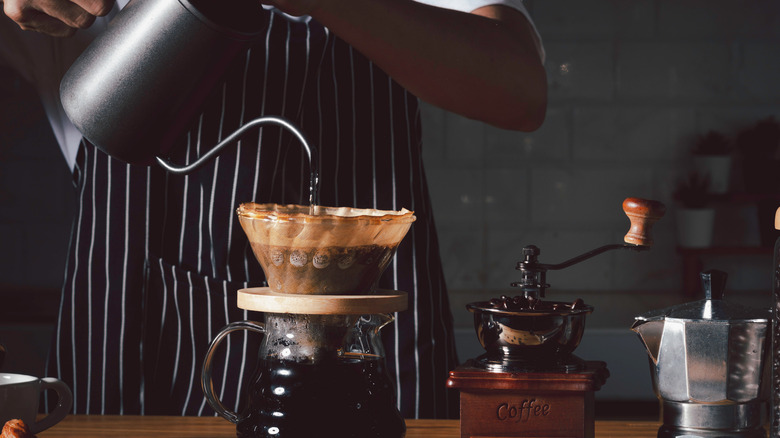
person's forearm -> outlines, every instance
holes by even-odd
[[[442,9],[410,1],[386,0],[337,0],[319,2],[319,7],[311,12],[312,16],[363,53],[405,87],[422,99],[447,110],[503,128],[530,131],[536,129],[543,121],[546,108],[546,76],[524,17],[519,12],[503,10],[510,21],[499,21],[480,16]],[[511,20],[524,20],[518,27]]]

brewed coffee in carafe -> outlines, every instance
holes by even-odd
[[[317,315],[290,315],[268,314],[266,322],[266,350],[262,352],[257,371],[248,389],[246,414],[237,424],[238,437],[299,437],[328,435],[350,437],[402,437],[405,430],[405,422],[396,408],[396,398],[391,380],[387,372],[383,353],[369,346],[377,345],[373,338],[380,328],[393,319],[389,316],[381,314],[360,316],[350,329],[346,340],[318,336],[320,343],[314,348],[304,347],[312,356],[295,353],[301,346],[289,338],[285,330],[275,324],[280,320],[298,319],[298,323],[305,325],[300,319],[324,319]],[[309,334],[321,330],[339,332],[329,315],[329,321],[311,321]],[[332,341],[333,351],[326,347]]]

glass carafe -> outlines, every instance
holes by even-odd
[[[240,321],[229,324],[213,340],[203,364],[202,380],[203,390],[208,402],[221,416],[236,424],[238,437],[303,437],[326,436],[353,437],[404,437],[405,423],[398,410],[393,385],[386,368],[384,351],[379,330],[394,319],[391,315],[382,313],[365,315],[265,313],[265,322]],[[241,330],[250,330],[263,335],[258,356],[258,366],[243,395],[246,401],[244,410],[239,414],[226,409],[215,394],[211,378],[212,362],[216,348],[229,333]]]

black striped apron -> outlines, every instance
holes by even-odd
[[[239,202],[307,203],[309,168],[295,137],[272,125],[253,131],[197,172],[186,176],[169,175],[158,167],[131,166],[110,158],[84,141],[73,173],[78,202],[56,334],[47,372],[67,382],[74,392],[74,414],[134,414],[213,415],[199,388],[200,366],[211,338],[230,321],[263,318],[236,308],[236,289],[264,285],[264,276],[234,215]],[[279,115],[295,122],[319,150],[320,205],[415,210],[417,219],[380,283],[380,287],[409,292],[410,306],[382,331],[389,369],[397,382],[399,407],[406,418],[433,418],[457,415],[456,395],[445,389],[446,374],[456,365],[452,325],[421,156],[418,101],[365,58],[314,21],[293,22],[271,13],[266,38],[237,59],[170,160],[188,163],[249,120],[262,115]],[[256,363],[259,338],[249,334],[230,336],[214,370],[215,382],[225,405],[238,410],[241,400],[237,394]]]

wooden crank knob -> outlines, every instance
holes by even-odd
[[[666,209],[664,204],[657,201],[638,198],[626,198],[623,203],[623,209],[630,221],[631,225],[629,230],[623,239],[626,243],[644,246],[652,246],[653,240],[650,233],[653,225],[664,216]]]

